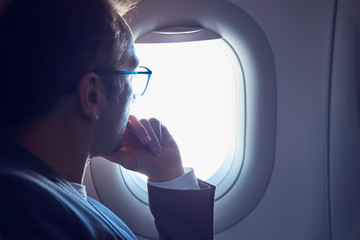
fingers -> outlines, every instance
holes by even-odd
[[[147,145],[150,149],[152,153],[156,154],[160,152],[161,150],[161,146],[160,144],[162,136],[161,135],[161,122],[155,119],[145,120],[147,119],[142,119],[139,121],[136,117],[131,115],[130,117],[129,115],[129,124],[128,126],[131,132],[132,133],[139,139],[142,144]]]
[[[151,140],[151,138],[147,131],[144,127],[136,117],[132,115],[129,116],[128,128],[137,138],[143,144],[148,144]]]
[[[149,120],[149,121],[158,139],[161,145],[162,139],[162,126],[161,122],[158,119],[152,118],[150,119]]]
[[[149,147],[152,153],[157,154],[161,149],[160,143],[156,133],[155,133],[154,129],[151,124],[149,120],[144,119],[140,120],[140,121],[144,127],[145,127],[147,131],[150,136],[151,140],[148,144]]]
[[[177,146],[177,145],[174,139],[166,126],[162,125],[161,124],[162,134],[162,143],[161,141],[162,146]]]

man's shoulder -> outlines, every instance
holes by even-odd
[[[53,188],[54,183],[45,177],[35,172],[28,169],[15,168],[10,166],[1,166],[0,171],[0,191],[3,196],[0,200],[0,203],[7,203],[12,204],[15,202],[20,202],[23,204],[33,204],[33,202],[42,199],[52,200],[51,199],[54,191]]]
[[[51,189],[51,181],[30,170],[11,168],[13,167],[1,167],[0,172],[0,191],[2,196],[0,199],[0,231],[4,238],[15,239],[24,239],[28,236],[36,236],[40,239],[67,239],[68,236],[75,236],[78,234],[77,225],[74,219],[74,215],[62,199],[58,197],[56,191]]]
[[[49,208],[47,211],[57,211],[61,208],[68,208],[72,204],[71,187],[63,179],[57,178],[52,178],[39,172],[34,169],[17,165],[0,163],[0,192],[2,196],[0,199],[0,208],[6,208],[5,211],[9,212],[13,211],[13,208],[30,208],[36,210],[42,211]]]

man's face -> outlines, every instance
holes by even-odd
[[[121,75],[119,75],[116,80],[118,84],[116,86],[120,89],[117,89],[118,95],[113,99],[109,100],[105,111],[100,118],[95,133],[95,139],[91,151],[91,157],[106,155],[119,150],[122,144],[122,137],[128,122],[130,108],[133,98],[131,83],[128,78]],[[138,65],[138,59],[136,56],[134,48],[134,42],[130,30],[124,20],[125,28],[128,33],[124,40],[127,42],[124,53],[121,60],[122,63],[118,70],[134,70]]]

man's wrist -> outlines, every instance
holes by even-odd
[[[196,190],[200,189],[198,182],[195,176],[194,169],[192,168],[183,168],[184,174],[176,178],[169,181],[163,182],[153,182],[150,180],[148,180],[148,184],[155,187],[177,190]]]
[[[164,174],[157,174],[153,176],[148,176],[148,180],[152,182],[156,182],[159,183],[164,182],[168,182],[180,177],[184,175],[185,174],[184,169],[181,165],[178,169],[175,169],[171,171],[168,171]]]

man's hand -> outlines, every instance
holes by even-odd
[[[119,164],[128,169],[147,175],[149,180],[153,182],[163,182],[172,180],[184,174],[184,172],[178,147],[168,130],[159,120],[153,118],[148,120],[144,119],[139,121],[136,117],[130,115],[127,127],[123,136],[123,147],[118,152],[105,156],[106,159]]]

